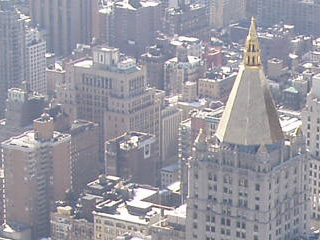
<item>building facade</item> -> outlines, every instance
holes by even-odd
[[[38,26],[39,28],[47,33],[47,47],[48,51],[53,52],[58,56],[62,55],[65,56],[69,55],[76,46],[77,43],[90,43],[95,35],[98,19],[98,0],[87,1],[83,0],[80,1],[76,0],[67,1],[67,0],[60,1],[56,0],[30,0],[29,5],[32,23],[34,26]]]
[[[0,48],[2,49],[0,53],[0,118],[4,117],[5,106],[5,102],[7,97],[7,90],[14,87],[18,87],[24,79],[25,75],[25,67],[24,63],[25,57],[25,35],[24,31],[25,25],[24,18],[20,14],[14,7],[12,1],[1,1],[0,4]]]
[[[172,158],[176,158],[178,154],[178,137],[179,125],[182,120],[182,110],[177,107],[177,106],[173,104],[169,104],[161,109],[161,130],[160,145],[161,153],[160,153],[163,165],[164,166],[168,165],[168,164],[172,163]]]
[[[215,100],[226,102],[228,96],[232,88],[232,86],[236,77],[236,73],[231,70],[232,69],[225,68],[215,72],[214,71],[206,73],[206,78],[200,78],[198,82],[198,95],[201,97],[206,97]]]
[[[160,3],[149,1],[130,0],[128,1],[119,1],[115,3],[114,12],[114,42],[112,42],[112,46],[119,48],[126,54],[134,57],[138,57],[145,52],[147,46],[153,45],[156,36],[156,32],[160,29],[160,20],[161,8]]]
[[[105,151],[105,171],[107,174],[117,176],[126,179],[130,179],[135,182],[140,183],[144,183],[152,185],[156,185],[159,181],[160,177],[160,158],[159,153],[157,150],[156,136],[148,134],[136,132],[128,132],[121,136],[106,142]],[[146,173],[145,169],[149,169]]]
[[[62,239],[67,240],[79,240],[77,239],[86,240],[90,240],[94,239],[94,227],[92,222],[88,222],[86,219],[80,218],[75,217],[72,212],[74,210],[69,206],[58,206],[56,212],[51,213],[50,221],[51,227],[51,238],[54,240],[58,240]]]
[[[25,62],[26,66],[26,82],[30,90],[45,95],[47,94],[46,65],[46,43],[38,30],[30,28],[26,28],[26,58]]]
[[[210,29],[209,24],[209,13],[208,8],[204,5],[196,3],[196,4],[193,3],[187,4],[183,1],[179,1],[179,6],[176,8],[169,8],[165,10],[165,16],[163,32],[171,36],[177,35],[191,37],[196,37],[205,40],[209,39],[209,33]]]
[[[320,94],[319,84],[320,82],[320,74],[316,74],[318,75],[313,76],[312,87],[311,91],[307,97],[307,102],[302,114],[303,128],[303,132],[306,137],[306,144],[311,158],[310,163],[310,173],[309,171],[310,178],[309,182],[310,186],[312,206],[311,207],[312,211],[311,216],[312,220],[312,225],[316,227],[319,226],[320,216],[320,203],[319,194],[320,186],[318,181],[320,157],[320,136],[320,120],[319,116],[320,106],[319,102]]]
[[[215,28],[219,28],[226,27],[230,24],[245,19],[246,11],[246,2],[242,0],[231,1],[229,0],[212,0],[214,1],[210,1],[209,5],[210,9],[210,25]]]
[[[186,44],[177,47],[177,57],[172,58],[165,62],[164,67],[164,89],[168,95],[182,94],[183,86],[186,82],[197,82],[202,75],[204,70],[204,63],[201,58],[196,56],[188,55],[188,50]]]
[[[86,184],[92,181],[98,177],[99,172],[102,168],[99,162],[99,129],[98,124],[91,122],[83,120],[75,120],[71,125],[70,129],[66,132],[70,134],[71,136],[72,171],[72,192],[77,195],[82,191]]]
[[[14,88],[8,90],[8,98],[6,102],[6,106],[5,119],[0,120],[0,142],[7,140],[12,137],[19,135],[26,131],[30,128],[29,125],[31,125],[33,120],[41,116],[45,104],[44,97],[41,95],[34,94],[26,91],[26,90]],[[1,182],[0,190],[1,192],[0,202],[1,200],[0,215],[0,222],[3,223],[4,217],[4,201],[3,197],[4,183],[4,178],[3,173],[0,180]],[[0,154],[0,160],[2,164],[2,154]],[[1,167],[2,174],[3,172],[3,164]],[[0,152],[2,149],[1,144],[0,146]]]

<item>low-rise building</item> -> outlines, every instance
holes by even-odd
[[[159,154],[156,150],[156,137],[150,134],[137,132],[129,132],[118,137],[106,142],[105,149],[105,170],[108,175],[112,175],[127,179],[137,183],[141,183],[155,185],[159,182],[160,178],[159,176],[160,168]],[[148,171],[144,170],[148,169]]]
[[[153,240],[160,240],[164,239],[177,240],[185,240],[186,238],[185,232],[186,218],[186,205],[184,204],[173,210],[169,211],[166,212],[166,216],[164,220],[159,222],[159,223],[154,224],[151,228],[151,235]]]
[[[197,82],[202,75],[204,70],[204,63],[201,58],[194,56],[188,55],[187,46],[179,46],[177,49],[177,57],[172,58],[165,62],[164,67],[164,90],[166,90],[168,95],[178,94],[182,93],[183,85],[184,83],[189,81],[192,82]]]
[[[51,221],[50,219],[51,227],[51,236],[52,240],[80,240],[78,239],[85,240],[91,240],[95,238],[93,234],[94,230],[94,226],[92,222],[90,222],[83,218],[77,218],[73,213],[73,208],[69,206],[58,206],[56,212],[51,213]]]
[[[236,77],[236,72],[231,69],[232,68],[226,67],[221,67],[220,69],[211,71],[211,72],[206,73],[206,78],[203,78],[199,79],[198,84],[198,93],[199,97],[206,97],[215,100],[226,102],[227,99],[231,90]]]
[[[175,182],[179,181],[179,176],[180,172],[178,162],[175,163],[170,165],[162,168],[161,171],[161,188],[165,188],[170,185],[174,183]]]

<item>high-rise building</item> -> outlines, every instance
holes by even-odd
[[[251,11],[256,13],[257,20],[260,25],[265,26],[270,26],[279,22],[279,21],[283,21],[288,24],[292,22],[294,6],[296,2],[299,2],[297,0],[293,0],[285,1],[284,0],[278,1],[273,0],[266,2],[265,2],[261,0],[251,0],[248,7]]]
[[[114,13],[114,3],[112,2],[108,2],[106,6],[105,4],[100,10],[99,8],[99,30],[98,39],[105,44],[111,46],[112,43],[114,43],[115,33],[115,31],[114,26],[115,28],[114,18],[115,14]]]
[[[33,120],[41,116],[43,112],[44,107],[45,103],[44,96],[32,93],[22,89],[13,88],[8,90],[8,98],[6,102],[6,106],[5,119],[0,120],[0,143],[10,138],[21,134],[29,129],[31,124]],[[0,178],[1,183],[0,188],[1,195],[0,196],[0,222],[2,223],[4,219],[3,198],[3,182],[4,184],[3,173]],[[0,154],[1,170],[3,172],[2,159],[2,155]],[[0,151],[1,153],[2,148],[0,144]]]
[[[25,41],[25,34],[24,30],[25,24],[25,20],[20,14],[14,7],[12,1],[4,0],[0,2],[0,70],[0,118],[4,117],[5,106],[5,102],[7,97],[7,90],[14,87],[18,87],[24,79],[25,73],[24,69],[25,49],[24,45]]]
[[[102,154],[103,145],[105,141],[120,136],[129,131],[136,131],[153,134],[158,138],[160,135],[160,102],[157,98],[158,93],[155,89],[146,87],[145,68],[137,64],[135,59],[121,55],[118,49],[100,46],[93,49],[93,58],[78,59],[70,63],[66,69],[66,75],[68,80],[65,85],[60,88],[58,96],[60,103],[62,103],[66,112],[69,113],[72,119],[83,119],[94,122],[99,124],[100,144],[100,149]]]
[[[40,30],[44,30],[47,34],[47,49],[59,56],[61,55],[68,56],[76,46],[77,43],[90,43],[93,37],[95,36],[97,29],[94,28],[98,26],[98,0],[70,0],[30,0],[30,12],[33,25],[38,26]]]
[[[309,1],[303,0],[305,1],[297,1],[295,6],[296,12],[294,12],[293,20],[292,24],[296,25],[296,30],[300,33],[308,35],[319,36],[320,36],[320,30],[319,26],[320,18],[320,1],[318,0]]]
[[[234,1],[228,0],[212,0],[214,1],[210,1],[210,24],[212,27],[217,28],[225,27],[232,23],[245,19],[246,9],[246,2],[243,0],[238,0]]]
[[[213,137],[216,131],[220,119],[225,107],[221,106],[214,109],[206,108],[199,110],[193,110],[190,114],[190,118],[184,121],[180,124],[179,133],[179,152],[180,174],[182,202],[185,202],[186,198],[188,194],[188,161],[192,154],[192,149],[196,138],[201,128],[207,136],[209,138]]]
[[[146,53],[144,53],[141,57],[141,61],[146,67],[147,83],[152,87],[163,90],[164,88],[164,64],[167,59],[161,50],[162,49],[157,46],[152,46],[148,48]]]
[[[3,152],[4,182],[5,208],[5,221],[10,224],[19,223],[25,224],[31,227],[33,239],[37,239],[48,236],[49,232],[49,218],[50,208],[52,201],[65,199],[66,192],[71,186],[71,171],[70,144],[71,138],[69,134],[62,134],[54,131],[53,119],[47,114],[43,114],[40,118],[34,120],[34,130],[25,132],[21,135],[12,138],[2,143]]]
[[[311,214],[312,224],[315,226],[319,226],[320,220],[320,197],[319,199],[320,184],[318,180],[320,163],[320,118],[319,114],[320,108],[320,101],[319,103],[320,95],[320,90],[319,86],[320,82],[320,74],[316,74],[318,75],[313,76],[312,83],[312,87],[311,91],[308,95],[306,105],[302,113],[303,128],[303,132],[306,137],[307,148],[309,152],[311,160],[310,161],[310,180],[311,198],[312,204],[311,208],[312,213]]]
[[[46,96],[47,92],[46,69],[46,43],[37,29],[26,28],[26,50],[25,48],[26,53],[25,66],[26,78],[26,82],[31,91],[37,92]]]
[[[299,129],[291,138],[285,138],[281,128],[277,112],[275,108],[261,62],[259,43],[257,38],[254,18],[251,25],[244,52],[244,59],[218,127],[215,138],[210,141],[206,138],[206,134],[201,130],[195,142],[193,156],[189,161],[189,193],[187,201],[187,212],[186,239],[296,239],[309,230],[309,205],[310,201],[308,183],[309,164],[305,148],[305,141]]]
[[[153,45],[156,36],[156,32],[160,29],[160,20],[161,8],[160,3],[152,1],[128,0],[130,1],[119,1],[115,3],[114,12],[114,41],[111,46],[117,47],[126,54],[134,57],[138,57],[145,52],[147,46]]]
[[[185,1],[179,1],[179,7],[175,8],[170,8],[166,9],[165,15],[165,19],[163,31],[167,34],[171,36],[177,35],[191,37],[195,37],[206,40],[209,38],[210,27],[209,22],[209,12],[207,7],[203,5],[199,4],[185,4]]]
[[[8,90],[8,98],[6,102],[5,124],[1,124],[13,128],[23,128],[29,125],[32,125],[33,120],[41,116],[43,112],[45,105],[45,96],[29,91],[28,88],[24,89],[16,88],[12,88]]]
[[[186,119],[180,123],[179,129],[178,142],[179,140],[178,151],[179,163],[180,173],[179,171],[180,179],[180,189],[181,193],[182,203],[185,203],[188,191],[188,160],[192,153],[192,148],[193,144],[192,139],[191,120],[190,119]]]
[[[71,168],[72,182],[72,192],[77,195],[82,191],[86,184],[92,181],[98,177],[100,168],[102,168],[99,163],[99,132],[98,124],[91,122],[83,120],[75,120],[71,125],[70,129],[65,132],[71,134],[71,144],[72,164]]]
[[[170,164],[177,160],[178,152],[178,140],[179,126],[182,119],[182,110],[177,107],[177,105],[168,103],[161,109],[161,123],[160,130],[161,134],[160,141],[160,147],[161,151],[160,155],[162,160],[163,166],[169,165]]]
[[[316,36],[320,36],[320,31],[318,25],[319,20],[320,22],[320,4],[319,0],[303,1],[305,0],[272,0],[268,1],[258,0],[250,0],[250,5],[248,10],[256,13],[257,20],[261,25],[269,27],[281,21],[287,24],[291,24],[295,26],[295,31],[302,34],[308,34]]]

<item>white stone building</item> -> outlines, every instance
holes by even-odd
[[[30,28],[26,28],[26,81],[28,84],[31,91],[37,92],[42,94],[47,95],[47,90],[46,69],[46,41],[42,37],[39,31],[35,29]]]
[[[308,94],[306,106],[302,113],[303,128],[303,132],[306,137],[307,148],[309,152],[310,156],[309,184],[311,193],[312,209],[311,218],[315,221],[312,221],[312,225],[316,227],[320,226],[320,175],[320,86],[320,74],[316,74],[318,75],[313,76],[312,83],[312,88],[310,93]]]
[[[219,124],[214,141],[207,141],[206,136],[201,129],[196,141],[193,156],[189,161],[189,193],[187,201],[187,212],[186,239],[201,239],[214,240],[236,239],[265,240],[295,239],[309,231],[309,207],[308,174],[309,166],[305,148],[304,138],[299,128],[291,138],[284,137],[280,124],[278,115],[274,105],[260,59],[260,50],[253,18],[245,49],[244,58],[224,112]]]

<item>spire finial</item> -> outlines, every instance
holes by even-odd
[[[252,16],[251,21],[251,23],[249,31],[249,36],[252,37],[257,37],[256,30],[256,25],[254,16]]]
[[[245,66],[252,67],[254,67],[261,66],[261,62],[260,49],[257,35],[256,30],[255,18],[253,17],[252,17],[250,26],[249,33],[246,40],[244,55],[244,62]]]

